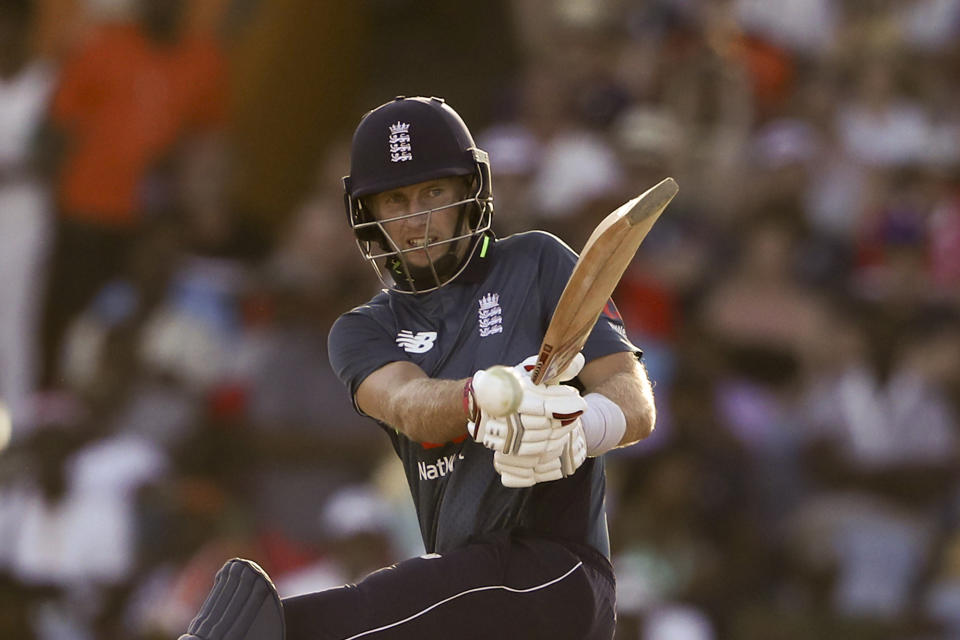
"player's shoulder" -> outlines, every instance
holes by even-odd
[[[350,326],[354,326],[359,323],[374,322],[378,322],[382,319],[390,315],[390,297],[387,291],[383,290],[368,301],[369,302],[357,306],[341,314],[334,323],[331,329],[331,333],[341,330],[346,327]]]
[[[531,230],[514,234],[497,240],[497,247],[505,252],[516,251],[521,251],[528,255],[536,253],[571,252],[572,250],[565,242],[555,235],[549,232],[541,230]]]

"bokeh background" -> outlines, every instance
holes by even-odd
[[[959,0],[494,0],[466,3],[431,0],[0,0],[0,391],[7,418],[0,422],[0,637],[55,640],[174,638],[186,628],[224,559],[240,554],[260,561],[286,595],[337,585],[422,550],[410,501],[383,434],[356,414],[326,361],[326,332],[337,315],[375,293],[378,283],[355,249],[342,207],[339,179],[347,170],[349,137],[361,114],[396,95],[442,95],[461,113],[492,160],[499,235],[542,227],[579,249],[593,225],[618,204],[670,174],[682,192],[647,240],[615,295],[632,339],[644,349],[660,416],[651,439],[608,456],[610,525],[619,596],[618,638],[661,640],[848,638],[956,639],[960,636],[960,8]]]

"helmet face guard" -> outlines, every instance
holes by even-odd
[[[393,290],[404,293],[423,293],[434,290],[452,281],[465,269],[478,245],[475,239],[490,229],[492,218],[492,198],[482,195],[483,188],[477,186],[476,190],[464,198],[445,206],[377,220],[361,200],[346,196],[351,223],[362,255],[372,266],[383,284]],[[426,218],[421,245],[412,247],[400,247],[387,231],[384,225],[421,217]],[[453,236],[430,241],[434,213],[444,213],[453,208],[459,209]],[[448,249],[440,258],[430,259],[431,248],[444,245]],[[427,267],[417,267],[408,259],[415,255],[424,255]]]
[[[477,239],[491,228],[493,208],[489,162],[486,153],[476,147],[468,129],[456,113],[439,98],[399,98],[368,113],[362,120],[354,136],[351,157],[351,174],[343,179],[346,212],[362,255],[370,263],[385,286],[401,293],[422,293],[434,290],[452,281],[465,269],[477,247]],[[366,196],[426,181],[463,175],[470,191],[455,202],[439,208],[419,211],[379,221],[364,201]],[[425,216],[425,229],[422,243],[413,247],[400,247],[386,231],[384,224]],[[429,240],[434,214],[443,212],[447,216],[449,208],[458,208],[457,221],[452,237]],[[430,248],[445,244],[449,249],[441,257],[430,259]],[[426,256],[426,266],[414,266],[409,259],[415,254]]]

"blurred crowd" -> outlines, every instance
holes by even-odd
[[[924,640],[960,638],[960,77],[960,0],[606,0],[514,0],[505,4],[520,60],[485,117],[469,123],[492,165],[498,236],[539,227],[579,249],[600,218],[668,174],[678,179],[680,194],[646,240],[614,297],[655,384],[658,426],[647,442],[608,455],[608,509],[618,588],[618,640],[861,638]],[[97,21],[60,57],[37,56],[31,42],[37,7],[28,0],[0,0],[0,446],[0,631],[3,637],[67,640],[175,637],[184,630],[224,560],[238,555],[257,559],[286,596],[336,585],[423,550],[402,474],[374,424],[358,416],[326,361],[326,333],[336,316],[369,298],[379,284],[356,250],[343,214],[339,178],[347,172],[348,129],[324,147],[311,186],[273,234],[251,226],[231,193],[234,178],[229,51],[218,33],[182,28],[183,0],[139,0]]]

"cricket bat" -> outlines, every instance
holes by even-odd
[[[645,237],[678,190],[675,180],[668,177],[635,198],[630,200],[604,218],[587,240],[557,304],[543,339],[531,377],[534,383],[553,384],[582,348],[622,276]],[[473,388],[477,403],[488,415],[505,416],[516,411],[522,400],[523,390],[516,373],[509,367],[498,365],[485,370],[484,375],[473,378]]]
[[[600,315],[640,245],[664,210],[678,192],[678,185],[673,178],[668,177],[643,193],[622,205],[601,221],[586,242],[558,302],[541,344],[536,364],[531,374],[533,383],[552,384],[581,350]]]

